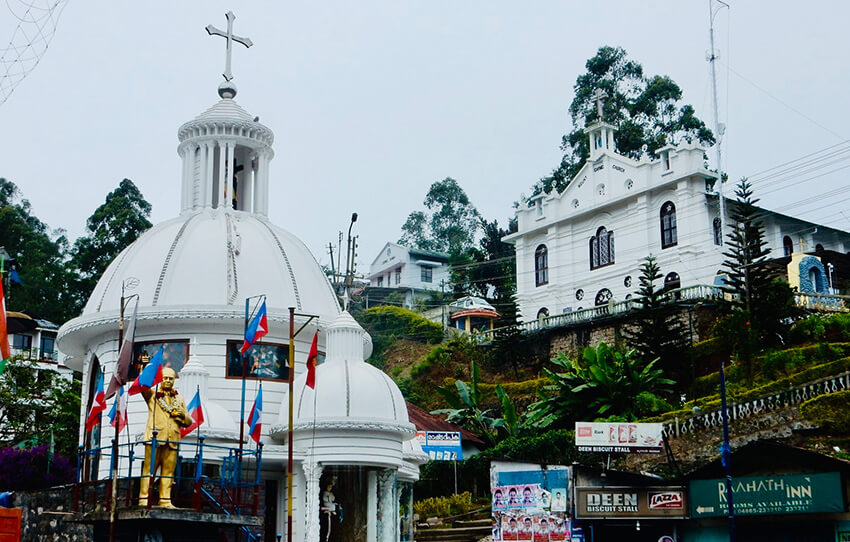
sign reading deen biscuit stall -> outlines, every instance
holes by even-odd
[[[586,487],[576,488],[576,518],[614,518],[618,517],[641,518],[667,517],[672,518],[685,518],[686,508],[684,487],[679,486],[671,487]]]
[[[736,515],[794,514],[815,513],[841,513],[845,511],[841,476],[838,472],[811,474],[779,474],[771,476],[749,477],[733,477],[732,484],[734,511]],[[724,479],[710,479],[690,481],[691,511],[692,517],[726,516],[727,512],[726,486]]]
[[[575,422],[575,439],[578,452],[631,453],[661,453],[663,449],[663,442],[662,438],[663,424],[659,423]]]

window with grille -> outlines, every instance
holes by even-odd
[[[433,268],[424,266],[421,269],[421,282],[431,283],[433,279]]]
[[[548,251],[546,245],[539,245],[535,252],[535,281],[537,287],[548,283]]]
[[[676,211],[675,205],[669,201],[662,205],[660,213],[661,241],[662,249],[671,247],[677,245],[677,234]]]
[[[596,235],[592,237],[589,242],[590,260],[590,270],[609,265],[615,263],[614,256],[614,242],[613,231],[609,231],[603,226],[598,229]]]

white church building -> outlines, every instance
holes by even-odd
[[[246,297],[266,295],[270,332],[251,350],[258,354],[247,376],[246,413],[261,383],[264,407],[262,488],[265,496],[266,539],[286,540],[286,484],[289,379],[294,379],[294,397],[293,542],[318,542],[320,493],[329,483],[346,513],[330,540],[385,542],[410,539],[410,532],[402,528],[402,515],[412,513],[411,484],[418,479],[419,466],[428,459],[414,439],[415,432],[399,389],[387,375],[365,362],[372,350],[371,338],[340,306],[331,285],[310,251],[296,236],[269,222],[273,132],[235,102],[236,86],[227,78],[219,87],[220,101],[178,129],[178,153],[182,161],[181,181],[175,194],[180,214],[151,228],[115,258],[98,282],[81,315],[60,327],[57,346],[68,356],[67,365],[83,374],[82,421],[90,407],[97,378],[102,372],[108,382],[118,356],[118,323],[122,300],[131,314],[137,299],[138,311],[135,338],[137,360],[163,348],[165,364],[179,373],[176,385],[187,403],[199,388],[207,422],[199,428],[207,443],[237,448],[240,429],[242,370],[238,351],[243,339]],[[129,435],[120,439],[142,440],[148,410],[140,394],[129,399]],[[320,361],[316,390],[305,387],[306,358],[315,331],[319,337]],[[87,448],[108,447],[114,431],[107,423],[88,432],[81,423],[80,443]],[[295,326],[307,325],[295,340],[295,374],[288,371],[289,306],[299,314]],[[90,477],[108,478],[108,458],[88,466]],[[232,14],[228,13],[228,75],[231,40],[248,45],[251,41],[231,35]],[[196,432],[184,438],[182,447],[195,448]],[[221,460],[212,450],[207,460]]]
[[[637,161],[614,151],[614,126],[598,119],[586,128],[590,146],[590,158],[562,192],[542,193],[521,204],[517,211],[518,231],[502,239],[516,246],[517,300],[520,322],[564,314],[631,298],[638,286],[640,265],[648,254],[656,257],[664,277],[664,286],[673,288],[718,284],[723,260],[721,242],[725,242],[715,184],[716,174],[708,169],[703,148],[687,142],[660,148],[658,160],[645,157]],[[850,234],[767,210],[762,220],[771,257],[793,257],[788,269],[789,277],[801,291],[829,293],[831,278],[819,257],[810,255],[825,250],[846,253],[850,250]],[[725,206],[727,232],[729,225],[729,205]]]

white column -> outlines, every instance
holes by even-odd
[[[201,144],[198,152],[199,168],[199,207],[210,207],[211,179],[209,164],[210,144],[205,142]]]
[[[225,204],[226,207],[231,207],[231,202],[234,196],[233,192],[234,188],[232,179],[235,175],[235,142],[228,142],[227,145],[227,172],[225,190],[226,199]]]
[[[305,542],[319,542],[320,530],[320,501],[319,497],[321,489],[319,485],[323,468],[318,462],[306,462],[302,464],[306,482],[305,505],[304,523],[305,527],[305,534],[304,538]]]
[[[395,493],[396,471],[393,469],[383,469],[377,473],[377,491],[378,509],[380,513],[380,521],[378,533],[378,542],[394,542],[396,539],[396,532],[395,528],[398,521],[398,516],[395,506]]]
[[[378,506],[377,491],[377,473],[373,470],[367,471],[367,497],[366,501],[367,509],[367,531],[366,542],[377,542],[378,538],[377,519]]]
[[[242,202],[242,209],[248,212],[252,212],[253,208],[253,199],[254,195],[253,188],[255,182],[256,172],[255,164],[257,163],[258,157],[256,153],[252,153],[248,158],[249,166],[251,167],[246,167],[243,174],[243,178],[241,182],[242,186],[242,195],[240,199]]]
[[[261,215],[267,216],[268,212],[267,196],[269,156],[267,151],[261,151],[259,158],[258,171],[256,177],[254,212]]]
[[[181,148],[180,154],[182,161],[181,190],[181,200],[180,209],[181,213],[186,211],[191,205],[189,199],[189,185],[190,187],[189,169],[188,165],[190,161],[191,152],[190,151],[189,145],[185,145]]]
[[[219,160],[218,183],[218,207],[221,208],[224,204],[224,195],[226,179],[226,157],[229,146],[225,143],[219,143]]]

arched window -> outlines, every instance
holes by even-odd
[[[549,316],[549,312],[547,308],[543,307],[538,311],[537,316],[537,320],[541,320],[548,317]]]
[[[590,260],[590,269],[592,270],[601,267],[614,264],[614,242],[613,231],[609,231],[603,226],[598,229],[595,236],[591,237],[589,242]]]
[[[612,293],[609,289],[605,288],[599,291],[596,296],[595,301],[596,306],[606,305],[613,297]]]
[[[676,211],[675,205],[671,201],[667,201],[662,205],[660,213],[661,241],[662,249],[677,245],[677,234]]]
[[[666,275],[664,281],[664,288],[666,291],[675,290],[681,288],[681,283],[679,275],[675,272],[671,272]],[[676,300],[681,298],[681,292],[676,292],[674,296]]]
[[[793,251],[793,242],[790,236],[783,236],[783,246],[784,256],[788,257],[792,255]]]
[[[548,283],[548,252],[546,246],[541,244],[537,248],[535,252],[535,281],[537,287]]]
[[[722,225],[720,217],[715,217],[712,224],[713,230],[713,234],[714,244],[719,246],[723,244],[722,241]]]

